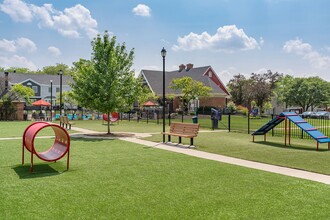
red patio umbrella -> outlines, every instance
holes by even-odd
[[[45,101],[46,100],[39,99],[41,100],[36,101],[32,103],[34,106],[51,106],[51,104],[50,103]]]
[[[158,105],[150,101],[148,101],[144,103],[143,106],[147,107],[156,106]]]

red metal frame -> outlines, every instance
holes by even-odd
[[[33,156],[34,154],[40,159],[44,161],[51,162],[55,162],[63,157],[67,154],[67,171],[69,168],[70,142],[70,137],[66,130],[60,126],[55,124],[51,124],[47,122],[35,122],[27,127],[23,133],[22,146],[22,165],[24,165],[24,149],[26,148],[31,154],[31,163],[30,172],[33,173]],[[47,127],[51,127],[55,134],[55,140],[53,145],[47,151],[43,152],[36,152],[34,144],[34,140],[39,131]]]

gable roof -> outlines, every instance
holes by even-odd
[[[51,80],[53,81],[53,85],[59,85],[60,83],[60,77],[57,75],[37,74],[27,74],[13,73],[9,73],[8,75],[8,79],[11,84],[15,84],[24,82],[30,80],[31,80],[40,85],[49,85]],[[73,82],[72,78],[71,77],[66,75],[62,75],[62,84],[65,85],[69,85],[69,82]]]
[[[192,68],[188,70],[185,69],[181,71],[178,70],[174,71],[165,71],[165,94],[176,94],[178,93],[169,88],[170,82],[174,79],[185,77],[190,77],[195,80],[202,82],[203,84],[212,88],[211,94],[216,95],[225,96],[230,95],[226,88],[210,66],[206,66],[202,67]],[[143,77],[146,83],[152,91],[158,95],[162,95],[163,83],[163,71],[147,70],[141,70],[140,77]],[[209,78],[209,72],[210,70],[213,74]]]

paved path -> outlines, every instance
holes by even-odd
[[[305,179],[314,181],[330,185],[330,176],[306,171],[272,165],[256,162],[240,159],[230,157],[211,153],[201,151],[184,147],[179,147],[176,145],[170,145],[161,143],[157,143],[149,141],[139,139],[137,138],[151,136],[148,134],[136,133],[136,137],[132,137],[120,138],[119,139],[130,142],[144,145],[174,152],[211,160],[217,161],[230,164],[256,169],[274,173]],[[99,133],[94,131],[73,127],[72,126],[72,130],[79,131],[83,133]]]

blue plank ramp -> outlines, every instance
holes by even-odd
[[[289,120],[296,125],[319,143],[330,143],[330,138],[326,136],[316,128],[314,127],[298,115],[292,112],[282,112],[279,116],[274,118],[266,124],[252,134],[253,136],[256,135],[263,135],[275,127],[287,118]]]

